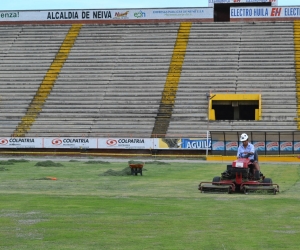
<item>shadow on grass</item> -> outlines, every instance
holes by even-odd
[[[110,162],[104,161],[89,161],[85,162],[85,164],[110,164]]]

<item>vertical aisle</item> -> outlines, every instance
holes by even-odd
[[[300,130],[300,21],[294,21],[294,47],[295,53],[294,51],[295,57],[295,64],[296,82],[296,88],[297,106],[297,129]]]
[[[192,23],[188,22],[184,22],[180,24],[177,36],[167,76],[158,112],[155,121],[151,137],[164,137],[168,129],[174,105],[182,68],[188,43]]]
[[[23,137],[30,129],[35,120],[42,108],[55,83],[56,80],[67,58],[78,36],[82,26],[81,24],[73,24],[69,30],[61,46],[45,76],[30,104],[25,115],[21,120],[14,132],[12,136],[19,137]]]

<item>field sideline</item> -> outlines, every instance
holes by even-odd
[[[202,194],[197,189],[200,181],[210,181],[226,169],[226,163],[217,162],[211,163],[191,160],[177,161],[158,160],[146,162],[142,176],[120,175],[110,175],[106,173],[122,173],[127,168],[129,159],[118,159],[112,160],[87,158],[83,159],[53,158],[52,165],[43,165],[49,158],[14,159],[0,158],[0,238],[0,250],[19,249],[171,249],[286,249],[298,249],[300,229],[299,203],[300,197],[300,164],[272,163],[261,163],[262,172],[280,186],[280,193],[276,195],[212,194]]]

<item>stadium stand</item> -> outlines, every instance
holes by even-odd
[[[29,106],[25,115],[22,119],[15,131],[13,136],[20,137],[24,137],[26,133],[30,130],[32,125],[41,111],[45,102],[50,94],[60,72],[69,54],[80,31],[82,25],[72,25],[52,63],[51,64],[43,80],[35,94]]]
[[[295,53],[295,62],[296,80],[296,90],[297,108],[297,121],[298,127],[297,125],[298,131],[300,128],[300,123],[299,114],[300,106],[299,108],[300,92],[300,21],[294,21],[294,35]]]
[[[246,126],[258,131],[286,130],[293,131],[297,129],[297,107],[295,67],[294,22],[245,22],[241,23],[192,23],[189,31],[189,35],[177,89],[175,102],[172,106],[172,113],[168,118],[168,126],[165,137],[184,136],[196,136],[210,130],[243,130]],[[113,137],[130,136],[149,138],[155,136],[155,121],[160,111],[164,89],[167,84],[167,78],[181,23],[156,24],[83,25],[73,46],[52,88],[35,120],[24,135],[29,137],[50,136],[109,136]],[[5,42],[1,41],[1,103],[0,116],[2,127],[1,136],[12,136],[25,115],[37,91],[53,62],[67,35],[71,25],[16,25],[0,27],[0,33],[7,37]],[[207,121],[207,95],[209,93],[260,93],[262,97],[262,120]]]
[[[174,46],[174,50],[172,56],[164,89],[162,93],[162,96],[158,112],[156,117],[154,127],[153,125],[152,137],[165,137],[166,133],[168,129],[174,105],[176,98],[178,86],[180,79],[182,68],[184,61],[186,50],[189,38],[190,31],[192,23],[188,22],[184,23],[181,23],[178,32],[177,38]]]
[[[109,136],[135,136],[150,137],[159,105],[176,37],[179,24],[164,24],[152,25],[87,25],[83,26],[75,44],[40,115],[28,134],[33,137],[42,134],[46,136],[53,136],[58,134],[62,136],[96,136],[100,135]]]
[[[297,116],[297,101],[295,97],[296,90],[295,85],[295,75],[293,22],[277,22],[273,23],[265,22],[249,23],[221,23],[193,24],[179,85],[176,101],[167,136],[182,134],[187,132],[191,135],[195,135],[202,131],[211,130],[224,131],[228,130],[241,131],[246,127],[251,127],[251,130],[263,131],[282,130],[297,130],[297,124],[295,120]],[[262,116],[260,121],[239,120],[225,121],[207,121],[207,96],[208,92],[217,93],[260,93],[262,97]]]
[[[67,33],[69,26],[45,26],[18,25],[14,26],[0,26],[1,37],[6,39],[1,39],[0,82],[0,100],[1,106],[0,110],[1,136],[12,136],[18,124],[24,116],[31,102],[59,48]]]

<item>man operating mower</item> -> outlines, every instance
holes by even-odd
[[[255,157],[256,152],[255,151],[254,145],[249,142],[248,139],[249,138],[247,134],[246,133],[242,133],[240,137],[240,141],[243,143],[238,147],[237,156],[237,158],[249,158],[251,162],[252,162],[254,167],[253,172],[253,176],[258,176],[254,174],[256,171],[260,172],[260,166],[259,166],[257,157]]]

